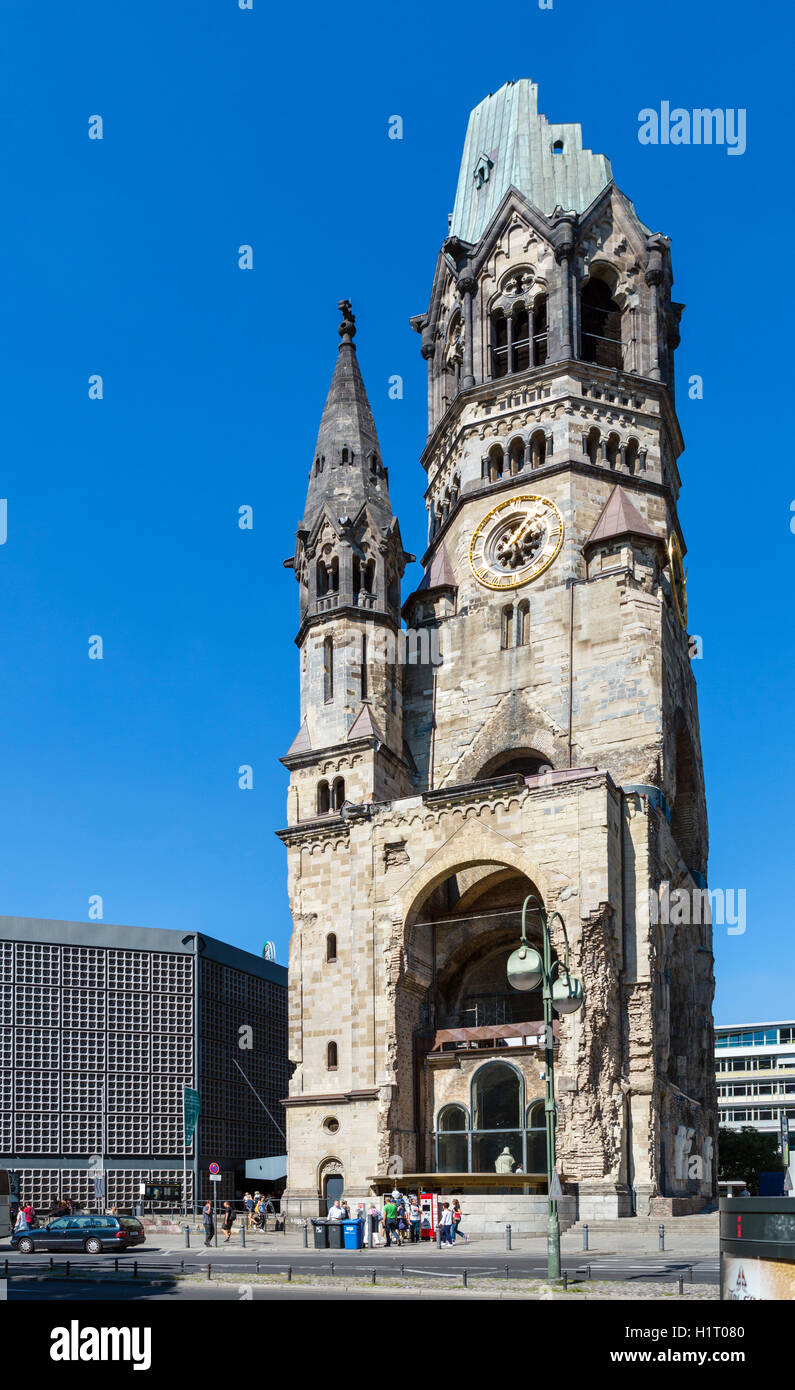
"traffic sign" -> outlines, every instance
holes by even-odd
[[[212,1175],[217,1175],[221,1172],[217,1162],[214,1162],[209,1164],[209,1173]]]
[[[215,1182],[220,1182],[222,1179],[222,1175],[218,1173],[210,1173],[209,1177],[210,1181]]]

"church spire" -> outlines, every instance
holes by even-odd
[[[376,428],[358,362],[353,340],[356,332],[355,318],[349,300],[341,300],[338,305],[343,317],[338,329],[341,340],[334,372],[321,420],[310,477],[304,516],[304,527],[312,527],[323,504],[327,504],[336,517],[354,520],[366,502],[373,504],[388,518],[391,514],[386,471],[383,466]]]

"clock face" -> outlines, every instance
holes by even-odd
[[[506,500],[486,515],[475,531],[470,546],[470,563],[477,580],[486,587],[497,590],[513,589],[532,581],[551,564],[561,548],[564,532],[563,520],[555,504],[539,495],[524,495]]]
[[[676,532],[672,532],[669,538],[668,547],[669,570],[672,596],[677,618],[683,630],[687,629],[687,607],[686,576],[684,570],[681,549]]]

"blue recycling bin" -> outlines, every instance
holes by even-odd
[[[344,1249],[359,1250],[363,1248],[364,1219],[354,1219],[352,1220],[343,1222],[343,1227]]]

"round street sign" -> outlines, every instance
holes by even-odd
[[[213,1162],[209,1166],[209,1172],[214,1175],[218,1174],[220,1170],[218,1163]]]

